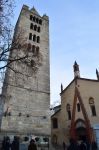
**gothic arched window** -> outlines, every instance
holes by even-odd
[[[96,111],[94,102],[94,98],[92,97],[89,98],[89,103],[92,115],[92,116],[96,116]]]
[[[67,103],[66,108],[68,115],[68,120],[71,120],[71,115],[70,104],[68,104]]]

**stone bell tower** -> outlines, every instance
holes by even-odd
[[[73,67],[74,69],[74,78],[78,77],[79,78],[80,77],[80,73],[79,66],[75,60]]]
[[[1,128],[1,132],[6,133],[12,133],[17,134],[15,133],[24,134],[45,135],[50,135],[50,113],[49,115],[50,109],[50,81],[49,48],[49,20],[48,16],[44,15],[41,17],[34,7],[30,9],[25,5],[24,4],[21,11],[15,28],[14,39],[18,39],[16,37],[20,32],[23,39],[24,36],[24,40],[26,43],[27,50],[25,47],[22,49],[16,51],[12,51],[10,55],[14,57],[18,55],[22,56],[26,53],[28,57],[25,60],[21,61],[17,61],[11,64],[11,67],[13,67],[13,70],[9,69],[7,69],[5,77],[5,79],[2,91],[3,108],[2,115]]]

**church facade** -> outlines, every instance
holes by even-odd
[[[85,138],[91,142],[93,141],[97,141],[98,144],[99,142],[99,138],[98,140],[99,134],[99,75],[98,71],[96,71],[97,77],[97,79],[91,79],[81,78],[78,64],[75,61],[74,68],[74,78],[70,83],[64,90],[62,84],[61,87],[61,91],[60,95],[61,99],[61,106],[59,110],[52,115],[51,120],[51,133],[52,141],[55,145],[56,144],[62,145],[63,141],[68,144],[69,143],[69,139],[72,138],[75,140],[81,140],[84,138]]]
[[[27,135],[31,134],[36,135],[42,135],[49,136],[50,134],[50,77],[49,54],[49,20],[48,16],[45,15],[41,16],[39,14],[34,7],[30,10],[28,6],[24,5],[23,6],[21,11],[15,28],[14,39],[18,40],[19,34],[23,39],[21,40],[25,42],[25,48],[24,46],[21,50],[20,48],[20,44],[18,50],[14,50],[10,52],[10,57],[15,58],[13,57],[20,56],[27,56],[23,61],[19,60],[12,63],[6,72],[4,83],[2,91],[1,100],[2,111],[0,112],[1,120],[1,133],[8,134],[23,134]]]

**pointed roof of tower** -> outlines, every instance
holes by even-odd
[[[74,67],[74,72],[77,71],[79,71],[79,66],[75,60],[73,67]]]
[[[35,8],[34,5],[31,9],[32,12],[38,15],[39,15],[39,14]]]

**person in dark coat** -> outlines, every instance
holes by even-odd
[[[28,150],[37,150],[37,147],[34,140],[32,139],[30,142],[29,147],[28,145]]]
[[[4,150],[6,139],[5,135],[4,137],[2,143],[1,149]]]
[[[97,146],[96,142],[92,142],[92,150],[97,150]]]
[[[3,150],[10,150],[10,146],[11,146],[10,142],[10,138],[7,136],[4,141],[3,146]]]
[[[80,145],[80,150],[87,150],[87,145],[83,140]]]
[[[19,138],[15,136],[14,135],[14,139],[11,145],[11,150],[19,150]]]
[[[70,139],[70,144],[67,150],[79,150],[79,148],[76,142],[72,139]]]
[[[64,141],[63,142],[63,150],[66,150],[66,145]]]

